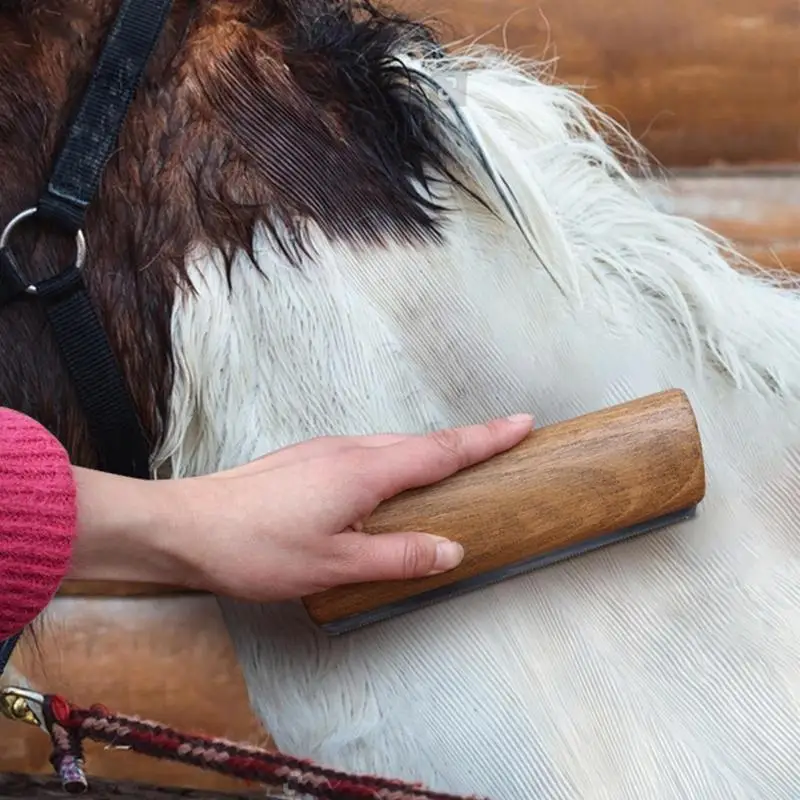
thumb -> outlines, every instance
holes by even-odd
[[[460,544],[435,535],[416,532],[392,532],[372,535],[368,534],[348,533],[339,534],[337,538],[341,540],[340,558],[335,559],[340,566],[336,571],[340,583],[367,582],[382,580],[399,580],[424,577],[448,571],[459,565],[464,557],[464,549]]]

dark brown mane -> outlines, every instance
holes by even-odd
[[[194,242],[219,246],[229,258],[236,250],[250,250],[255,226],[262,223],[296,264],[305,254],[305,227],[313,222],[330,238],[375,245],[386,237],[435,241],[440,208],[424,199],[431,173],[447,173],[448,158],[423,91],[393,55],[398,52],[430,53],[437,45],[428,29],[401,16],[379,11],[369,3],[331,0],[177,0],[87,217],[89,261],[84,274],[96,307],[123,368],[153,447],[162,437],[171,376],[169,323],[176,288],[184,279],[184,255]],[[117,0],[0,0],[0,227],[25,208],[35,205],[70,117],[86,83],[118,4]],[[0,309],[0,402],[38,417],[65,442],[76,463],[95,463],[83,421],[41,311],[25,300]],[[73,256],[72,243],[39,223],[15,235],[15,247],[32,279],[54,274]]]

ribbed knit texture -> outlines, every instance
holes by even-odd
[[[17,412],[0,407],[0,639],[4,639],[25,627],[46,607],[56,592],[67,571],[77,523],[76,486],[67,453],[58,440],[37,422]]]

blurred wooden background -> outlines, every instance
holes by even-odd
[[[728,236],[761,265],[800,270],[800,4],[797,0],[672,0],[537,0],[403,0],[400,7],[427,17],[433,15],[443,39],[502,45],[530,58],[555,59],[555,78],[581,88],[591,100],[624,124],[674,174],[667,187],[647,187],[665,208],[697,219]],[[179,727],[259,743],[269,740],[249,711],[244,685],[214,600],[197,595],[167,593],[158,587],[70,585],[54,603],[41,628],[36,646],[28,642],[13,663],[36,687],[57,691],[80,703],[101,702],[119,711],[157,719]],[[90,770],[96,776],[220,790],[241,789],[242,785],[200,772],[96,747],[90,750]],[[37,730],[0,721],[0,771],[49,772],[47,746]]]
[[[185,732],[198,731],[255,744],[271,744],[266,734],[250,713],[245,686],[214,598],[197,594],[170,593],[157,587],[85,585],[66,585],[35,632],[35,641],[28,638],[11,663],[35,688],[55,692],[82,706],[101,703],[116,711],[170,724]],[[137,780],[160,785],[184,786],[220,790],[247,790],[249,785],[190,768],[154,760],[89,742],[87,749],[89,775],[120,780]],[[50,773],[48,739],[38,729],[0,719],[0,772]]]
[[[800,2],[792,0],[589,0],[402,0],[403,7],[440,20],[436,27],[446,41],[504,44],[526,57],[548,60],[556,58],[556,78],[582,89],[591,100],[620,121],[665,165],[696,166],[720,163],[797,163],[800,151]]]

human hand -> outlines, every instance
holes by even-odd
[[[429,485],[518,444],[531,429],[531,417],[525,416],[421,436],[385,435],[358,437],[323,437],[280,450],[243,466],[202,477],[165,481],[145,482],[79,470],[79,529],[71,577],[143,581],[176,584],[249,600],[266,601],[294,598],[346,583],[419,577],[455,568],[464,556],[460,545],[417,531],[400,531],[371,536],[360,531],[361,524],[382,501],[409,489]]]

